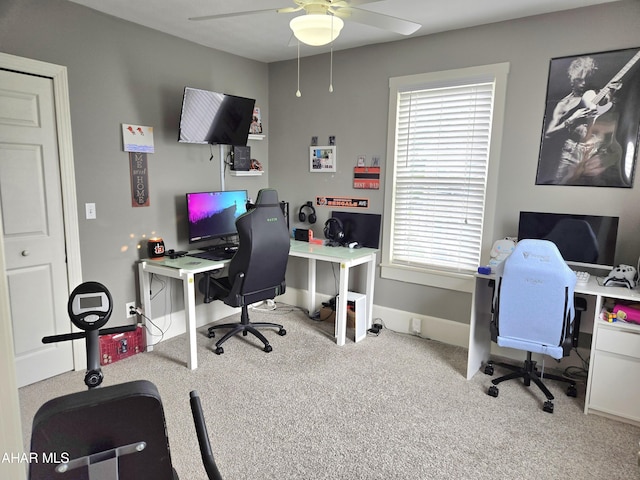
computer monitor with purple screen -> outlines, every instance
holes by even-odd
[[[238,217],[246,212],[247,190],[234,190],[232,191],[217,191],[186,193],[188,220],[188,228],[189,242],[193,243],[229,237],[237,234],[235,222]]]
[[[531,239],[546,239],[554,242],[557,246],[565,261],[571,266],[610,269],[615,263],[615,253],[619,218],[606,216],[529,212],[520,212],[518,232],[518,240],[527,238]]]

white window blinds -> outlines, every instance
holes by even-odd
[[[494,81],[477,83],[398,91],[396,119],[394,171],[394,192],[392,218],[391,260],[393,264],[439,269],[457,272],[474,272],[479,264],[480,256],[494,93]]]

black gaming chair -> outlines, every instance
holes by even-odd
[[[273,189],[262,189],[258,194],[256,204],[235,221],[239,237],[239,246],[228,267],[228,277],[217,279],[206,273],[198,285],[205,297],[205,303],[219,298],[227,305],[242,308],[240,322],[214,325],[208,329],[208,337],[214,338],[216,329],[230,329],[216,343],[215,353],[221,355],[224,351],[221,345],[230,338],[240,333],[245,337],[249,332],[262,341],[266,353],[273,349],[263,334],[257,328],[269,327],[278,329],[278,334],[282,336],[287,333],[281,324],[262,322],[250,322],[248,312],[248,306],[257,302],[275,298],[285,292],[285,273],[287,265],[290,243],[289,235],[284,216],[278,200],[277,191]]]

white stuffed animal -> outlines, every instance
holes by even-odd
[[[499,240],[495,241],[491,250],[490,255],[489,266],[493,269],[505,259],[512,253],[515,247],[515,242],[509,238]]]

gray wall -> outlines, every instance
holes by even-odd
[[[637,242],[640,214],[638,189],[534,186],[549,61],[553,57],[640,46],[640,3],[632,0],[611,4],[334,53],[334,94],[328,94],[329,55],[306,57],[301,60],[301,98],[296,98],[296,61],[280,62],[267,65],[210,49],[106,16],[62,0],[4,0],[0,5],[0,51],[67,66],[69,82],[84,279],[102,281],[111,289],[117,307],[136,298],[135,265],[144,236],[160,234],[169,248],[187,248],[183,199],[184,192],[219,188],[218,151],[214,146],[215,161],[209,162],[209,147],[180,145],[176,140],[182,88],[186,85],[256,98],[262,108],[267,138],[261,142],[252,142],[254,156],[264,163],[267,171],[263,177],[247,179],[227,178],[227,188],[247,188],[253,195],[266,184],[279,190],[281,198],[290,202],[294,227],[299,206],[318,195],[365,196],[372,202],[369,212],[382,213],[384,190],[353,190],[353,169],[357,156],[379,154],[386,169],[388,77],[507,61],[511,63],[494,238],[515,233],[518,210],[531,209],[622,216],[617,262],[635,263],[640,252]],[[471,296],[447,290],[377,279],[375,304],[468,323]],[[130,122],[154,127],[156,153],[149,155],[151,207],[131,208],[128,158],[121,145],[120,124]],[[335,174],[308,173],[308,145],[312,135],[324,143],[330,134],[337,137],[339,171]],[[287,279],[292,287],[306,288],[305,264],[292,260]],[[320,264],[318,273],[328,279],[319,286],[323,293],[335,294],[334,272]],[[98,220],[84,220],[84,203],[96,202]],[[320,237],[329,209],[319,209],[315,234]]]
[[[638,178],[633,189],[550,186],[535,186],[535,180],[550,58],[640,46],[640,2],[629,1],[484,26],[334,53],[334,93],[328,93],[329,55],[321,55],[300,60],[302,98],[296,98],[296,61],[269,64],[270,104],[270,156],[272,163],[270,182],[292,204],[292,211],[317,195],[367,196],[371,199],[371,213],[383,213],[383,192],[352,189],[354,166],[358,155],[382,153],[383,170],[386,166],[389,77],[510,61],[497,210],[486,214],[496,216],[495,238],[516,234],[519,210],[528,210],[621,216],[616,262],[636,264],[640,251],[638,240],[640,221]],[[471,295],[400,282],[377,279],[374,304],[468,323]],[[308,174],[307,148],[312,135],[319,135],[321,143],[335,133],[338,147],[338,174]],[[320,207],[315,235],[321,235],[323,222],[328,218],[329,209]],[[290,280],[306,285],[301,264],[297,274],[290,267]],[[324,293],[335,293],[333,282],[323,284]]]
[[[185,217],[185,192],[220,189],[219,148],[213,145],[214,161],[210,161],[210,146],[178,144],[178,127],[183,88],[189,86],[255,98],[264,112],[263,121],[268,131],[269,119],[267,65],[207,48],[108,16],[64,0],[4,0],[0,5],[0,50],[6,53],[66,66],[68,71],[78,205],[83,279],[101,281],[109,288],[114,298],[113,324],[124,323],[124,304],[137,298],[135,261],[146,254],[145,238],[155,235],[162,236],[167,248],[188,249]],[[122,147],[121,123],[130,123],[154,127],[155,154],[148,154],[150,207],[131,207],[129,159]],[[262,177],[245,180],[226,175],[226,189],[246,188],[253,197],[260,188],[268,185],[268,139],[251,142],[253,156],[263,162],[267,172]],[[96,203],[97,220],[85,220],[84,205],[87,201]],[[181,293],[179,287],[174,288],[173,310],[181,308]]]

